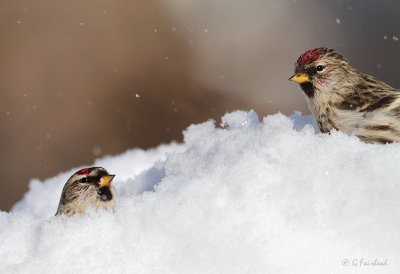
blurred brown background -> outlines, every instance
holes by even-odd
[[[296,85],[287,81],[293,70],[293,64],[299,55],[308,49],[324,46],[336,48],[348,57],[356,67],[400,88],[400,40],[399,2],[395,1],[345,1],[291,0],[283,1],[193,0],[145,1],[77,0],[65,1],[43,0],[6,0],[0,2],[0,109],[1,139],[0,169],[1,175],[0,210],[8,210],[26,192],[29,179],[34,177],[42,179],[81,165],[90,165],[96,157],[108,154],[117,154],[134,147],[147,148],[174,140],[181,141],[181,131],[189,125],[213,118],[218,120],[225,112],[237,109],[254,109],[262,116],[280,111],[289,115],[296,109],[308,114],[304,98]]]

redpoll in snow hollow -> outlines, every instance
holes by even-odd
[[[91,168],[86,168],[78,171],[69,178],[63,189],[56,215],[66,214],[68,217],[76,213],[84,213],[89,203],[95,208],[113,208],[114,204],[115,190],[111,183],[115,175],[110,175],[103,167],[93,167]]]
[[[357,136],[363,141],[369,143],[387,143],[400,141],[400,91],[393,88],[387,84],[359,71],[350,65],[349,61],[333,49],[323,48],[317,48],[306,52],[299,57],[295,64],[295,74],[289,80],[299,83],[303,91],[310,110],[320,131],[326,133],[334,129],[342,131],[347,134]]]

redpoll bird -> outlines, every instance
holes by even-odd
[[[115,191],[113,186],[111,186],[111,182],[116,175],[110,175],[103,167],[93,167],[91,168],[87,168],[80,170],[71,176],[65,185],[62,192],[58,208],[55,216],[63,214],[67,215],[68,217],[76,213],[84,213],[89,203],[96,208],[113,208],[114,204]]]
[[[350,65],[349,61],[333,49],[317,48],[306,52],[300,56],[295,64],[295,75],[288,80],[298,82],[303,91],[310,110],[320,131],[326,133],[334,129],[342,131],[350,135],[356,135],[363,141],[369,143],[387,143],[400,141],[400,91],[393,88],[387,84],[360,72]]]

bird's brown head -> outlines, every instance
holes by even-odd
[[[311,98],[315,96],[315,92],[331,92],[332,90],[342,79],[347,78],[352,75],[356,76],[356,71],[350,64],[347,59],[333,49],[323,48],[316,48],[306,52],[299,57],[295,64],[295,74],[289,80],[299,83],[301,88],[307,96]]]
[[[58,209],[56,215],[65,214],[69,216],[79,212],[80,213],[84,212],[88,204],[92,204],[96,208],[104,208],[113,207],[115,191],[111,183],[115,175],[110,175],[107,170],[101,167],[92,167],[79,170],[71,176],[65,185],[62,192]]]

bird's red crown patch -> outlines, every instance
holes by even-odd
[[[88,175],[90,170],[89,168],[84,168],[86,169],[82,169],[76,172],[76,174],[81,175]]]
[[[302,64],[306,65],[312,63],[317,60],[319,59],[323,52],[321,49],[313,49],[306,52],[299,57],[295,64]]]

